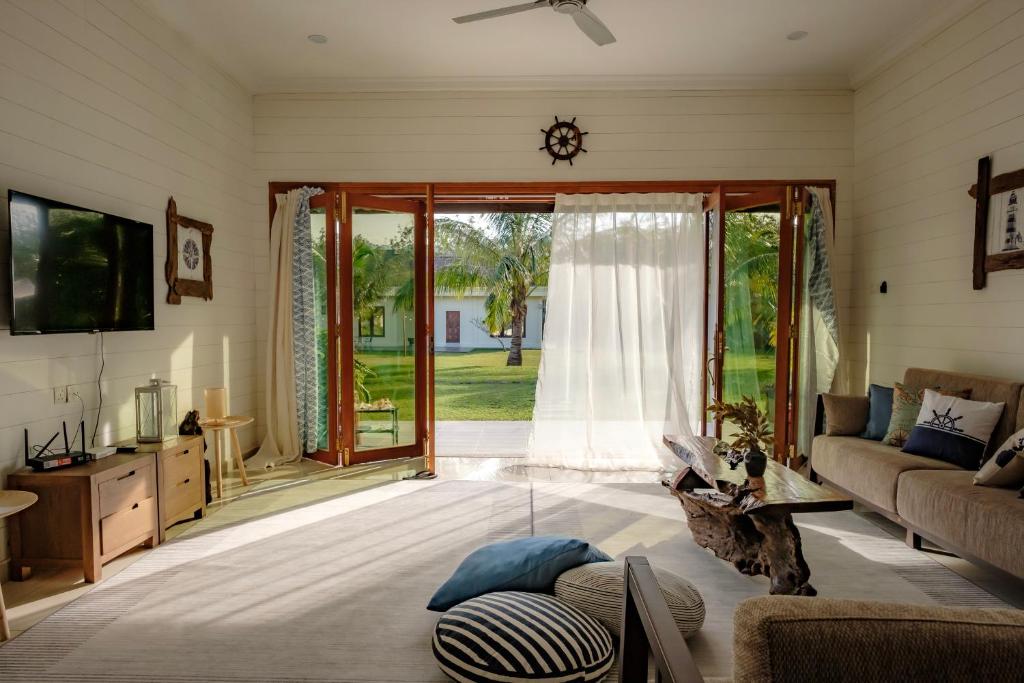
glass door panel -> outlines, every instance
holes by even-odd
[[[341,326],[342,372],[351,374],[342,382],[343,392],[351,386],[351,393],[340,397],[343,430],[348,426],[348,464],[423,454],[426,384],[425,361],[425,295],[424,254],[425,226],[423,206],[420,202],[347,195],[348,220],[342,238],[346,245],[342,272],[347,271],[342,316],[349,319]]]
[[[337,260],[336,244],[337,226],[336,213],[337,195],[333,191],[310,197],[311,247],[315,299],[314,322],[316,350],[317,406],[317,452],[311,457],[334,466],[340,464],[336,441],[333,437],[338,432],[336,411],[332,409],[337,389],[335,380],[337,369],[332,322],[335,316],[337,296],[335,286],[335,276]]]
[[[777,209],[762,211],[728,212],[725,217],[724,310],[723,399],[728,402],[738,401],[745,397],[752,397],[771,419],[775,415],[778,302],[780,217]],[[728,424],[723,426],[725,438],[733,436],[734,427]]]

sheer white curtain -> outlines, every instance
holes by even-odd
[[[704,255],[701,194],[606,194],[602,195],[558,195],[556,199],[543,345],[527,466],[589,471],[668,470],[680,465],[662,443],[663,433],[692,433],[700,425]]]

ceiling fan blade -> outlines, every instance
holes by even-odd
[[[466,23],[524,12],[537,8],[550,6],[548,0],[537,0],[534,2],[526,3],[477,13],[453,18],[454,22],[459,24]]]
[[[582,7],[571,15],[579,28],[594,42],[598,45],[601,46],[616,42],[616,38],[598,17],[585,7]]]

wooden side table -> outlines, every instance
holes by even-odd
[[[16,514],[34,504],[38,499],[37,495],[28,491],[12,490],[0,490],[0,520]],[[7,614],[2,592],[2,587],[0,587],[0,642],[10,639],[11,633]]]
[[[249,416],[228,416],[223,418],[212,418],[198,421],[206,432],[210,432],[213,440],[215,456],[215,474],[217,497],[223,498],[223,487],[221,433],[226,432],[230,435],[230,445],[243,485],[248,485],[249,481],[246,472],[237,433],[238,429],[254,423],[254,418]]]

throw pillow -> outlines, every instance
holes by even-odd
[[[570,570],[559,576],[555,583],[554,594],[560,601],[573,606],[602,623],[613,636],[619,637],[623,612],[624,575],[624,563],[620,561],[591,563]],[[681,576],[660,568],[653,568],[654,574],[677,627],[684,637],[689,637],[702,627],[705,616],[704,601],[696,588]]]
[[[894,388],[871,384],[868,391],[869,403],[869,414],[866,428],[861,434],[862,438],[880,441],[885,437],[893,410],[893,400]]]
[[[903,452],[930,457],[946,461],[967,469],[978,469],[993,431],[1002,414],[1005,404],[966,400],[927,389],[917,421],[906,442]]]
[[[902,448],[916,423],[920,412],[925,389],[919,389],[908,387],[902,383],[894,382],[892,415],[885,435],[882,441],[888,445]],[[943,391],[938,387],[932,388],[944,395],[955,396],[966,399],[970,398],[972,390],[968,389],[960,391]]]
[[[830,436],[859,435],[865,429],[868,417],[869,407],[868,396],[847,396],[832,394],[822,394],[825,413],[825,434]]]
[[[982,467],[974,477],[974,483],[978,485],[1001,487],[1018,487],[1024,485],[1024,428],[1008,438],[996,452]]]
[[[583,540],[557,537],[528,537],[496,543],[479,548],[466,557],[452,575],[435,593],[427,606],[428,610],[443,611],[467,600],[490,592],[509,591],[551,592],[557,577],[566,570],[591,562],[608,561],[612,558]]]
[[[548,595],[518,592],[497,592],[471,599],[454,607],[437,621],[432,640],[432,649],[439,668],[453,680],[463,682],[535,683],[539,681],[584,683],[603,680],[614,663],[615,648],[610,634],[598,621]]]

